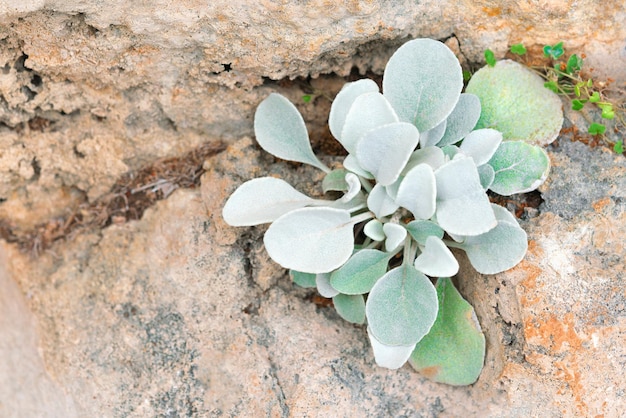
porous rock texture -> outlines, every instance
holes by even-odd
[[[355,69],[362,74],[369,71],[380,74],[391,53],[403,42],[416,36],[447,40],[464,62],[481,62],[484,49],[491,48],[501,57],[512,43],[522,42],[537,55],[543,44],[563,41],[570,52],[586,53],[587,66],[595,67],[596,78],[608,74],[619,82],[626,82],[626,4],[614,1],[610,7],[594,0],[514,1],[419,0],[387,1],[376,0],[343,2],[320,0],[302,2],[272,1],[251,2],[234,0],[129,2],[109,0],[0,0],[0,203],[0,218],[10,222],[13,228],[24,228],[58,215],[70,206],[93,200],[105,193],[120,175],[160,157],[179,155],[212,137],[228,141],[252,133],[252,117],[255,106],[276,86],[276,80],[332,74],[345,76]]]
[[[321,175],[316,169],[279,162],[258,149],[251,138],[253,108],[271,91],[279,91],[299,103],[319,149],[329,144],[323,127],[330,103],[322,97],[305,104],[297,99],[311,88],[283,78],[306,77],[315,91],[332,96],[352,69],[379,74],[394,48],[413,36],[446,39],[464,61],[479,61],[486,46],[502,55],[510,43],[524,42],[530,49],[563,40],[572,52],[586,52],[589,62],[623,84],[626,7],[619,1],[609,7],[596,1],[507,2],[493,1],[310,2],[164,1],[151,2],[0,0],[0,222],[16,231],[30,229],[80,203],[97,199],[124,173],[164,156],[179,155],[211,139],[232,144],[226,151],[208,159],[199,189],[178,190],[146,212],[142,219],[76,234],[35,257],[20,252],[16,244],[0,243],[0,417],[118,417],[317,416],[620,417],[626,408],[626,344],[626,294],[623,287],[626,225],[626,170],[623,158],[601,147],[592,148],[563,136],[548,149],[554,170],[541,190],[544,202],[522,225],[529,235],[529,253],[520,266],[493,277],[477,275],[464,259],[456,281],[463,295],[474,305],[488,340],[485,369],[475,385],[458,388],[432,383],[406,366],[394,372],[376,367],[364,328],[346,323],[312,291],[298,288],[266,255],[261,239],[264,228],[230,228],[219,216],[226,197],[244,180],[263,175],[277,175],[310,195],[319,195]]]

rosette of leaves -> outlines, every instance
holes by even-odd
[[[478,378],[484,359],[485,341],[471,306],[459,295],[449,278],[457,274],[459,265],[449,247],[464,250],[475,269],[482,274],[494,274],[511,268],[521,261],[527,249],[527,236],[510,212],[489,202],[487,189],[506,195],[534,190],[546,179],[550,161],[541,149],[521,141],[503,141],[501,133],[493,129],[473,130],[482,112],[478,97],[462,93],[463,75],[457,57],[442,43],[428,39],[416,39],[405,44],[393,54],[385,69],[382,94],[374,81],[365,79],[346,84],[334,99],[329,116],[329,130],[348,152],[341,168],[331,170],[313,154],[304,120],[294,105],[279,94],[272,93],[257,108],[254,123],[256,139],[264,150],[282,159],[309,164],[325,171],[322,192],[343,192],[341,199],[311,199],[281,179],[266,177],[246,181],[230,196],[223,209],[224,220],[235,227],[270,223],[263,240],[270,258],[289,270],[295,282],[306,287],[316,287],[322,296],[332,298],[337,312],[349,322],[366,324],[377,365],[393,369],[401,367],[411,356],[414,368],[438,371],[427,375],[435,380],[451,384],[470,384]]]

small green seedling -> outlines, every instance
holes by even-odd
[[[495,55],[493,51],[489,49],[486,49],[484,53],[485,60],[488,66],[493,67],[494,65],[495,67],[496,61]]]
[[[488,189],[506,195],[534,190],[547,178],[550,160],[541,148],[523,141],[503,141],[502,132],[492,128],[474,129],[481,116],[481,100],[474,94],[462,93],[463,74],[456,56],[441,42],[419,38],[403,45],[393,55],[385,68],[382,94],[377,84],[368,78],[345,84],[332,103],[329,118],[329,130],[348,152],[341,167],[332,170],[313,153],[304,120],[294,105],[281,95],[272,92],[258,107],[254,119],[255,138],[264,150],[280,158],[308,164],[323,170],[322,192],[343,193],[337,200],[308,197],[282,180],[268,176],[243,182],[232,194],[223,208],[224,221],[236,227],[271,223],[264,236],[265,248],[272,259],[289,270],[294,282],[305,287],[315,287],[322,296],[332,299],[338,314],[350,323],[365,324],[377,365],[396,370],[408,361],[418,370],[440,370],[429,378],[454,385],[469,385],[478,379],[485,356],[485,340],[472,307],[462,298],[449,278],[459,273],[459,265],[450,247],[464,251],[473,267],[482,274],[496,274],[519,264],[527,251],[527,237],[514,216],[505,209],[489,202]]]

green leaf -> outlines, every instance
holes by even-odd
[[[312,97],[312,95],[303,95],[302,97],[302,101],[306,103],[309,103],[311,101]]]
[[[353,228],[349,212],[345,210],[323,207],[313,207],[293,210],[275,220],[270,226],[264,236],[264,241],[267,252],[273,260],[285,268],[311,273],[322,273],[329,272],[343,265],[352,254],[354,245]]]
[[[449,278],[441,278],[437,280],[436,288],[439,304],[439,310],[436,321],[428,334],[418,343],[409,360],[412,367],[433,381],[453,385],[468,385],[474,383],[478,378],[482,370],[484,361],[486,344],[484,336],[473,309],[469,303],[463,299]]]
[[[363,324],[365,321],[365,302],[362,295],[351,295],[339,294],[332,298],[334,306],[338,314],[346,321],[357,324]]]
[[[404,122],[398,122],[380,126],[370,130],[362,137],[356,147],[356,156],[361,167],[374,175],[378,184],[385,186],[393,183],[399,176],[419,141],[419,132],[414,125]]]
[[[479,97],[482,109],[480,117],[475,129],[492,128],[502,132],[504,140],[522,140],[532,143],[545,145],[551,143],[559,134],[563,121],[562,103],[559,97],[545,89],[543,79],[522,65],[510,60],[498,61],[495,67],[485,67],[476,72],[468,84],[466,92],[474,94]]]
[[[600,101],[600,96],[599,92],[596,91],[592,93],[592,94],[589,98],[589,102],[594,103],[596,103]]]
[[[435,288],[427,277],[410,265],[403,265],[387,272],[374,286],[369,294],[366,304],[366,314],[371,334],[382,344],[393,346],[411,346],[423,338],[429,331],[437,316],[438,304]]]
[[[426,240],[425,246],[422,252],[416,259],[414,263],[415,268],[426,275],[433,277],[442,277],[453,276],[457,274],[459,269],[459,265],[455,257],[441,239],[430,235]]]
[[[272,222],[287,212],[310,205],[314,200],[296,190],[284,180],[271,177],[263,177],[250,180],[240,185],[225,203],[222,213],[224,219],[230,226],[249,226]]]
[[[582,109],[583,108],[586,101],[586,100],[585,100],[576,99],[572,100],[572,110],[578,111]]]
[[[416,39],[406,43],[395,52],[387,63],[383,79],[383,93],[392,105],[401,121],[408,122],[414,124],[420,132],[426,131],[436,126],[448,117],[459,98],[463,85],[462,70],[458,60],[452,51],[441,42],[430,39]]]
[[[485,232],[496,226],[496,220],[490,205],[488,197],[482,187],[476,166],[471,158],[466,157],[452,160],[435,171],[437,198],[436,218],[440,226],[448,233],[463,235],[477,235]]]
[[[260,103],[256,110],[254,120],[254,128],[257,141],[264,150],[282,159],[310,164],[326,172],[330,170],[321,162],[317,158],[313,152],[309,141],[308,132],[303,119],[296,107],[285,97],[276,93],[272,93]]]
[[[489,189],[493,183],[495,179],[495,172],[493,168],[488,164],[483,164],[477,168],[480,180],[481,186],[485,191]]]
[[[493,51],[489,49],[486,49],[484,52],[485,61],[489,67],[494,67],[496,64],[496,60],[495,55]]]
[[[295,283],[301,287],[306,288],[316,288],[316,275],[314,274],[300,272],[292,269],[289,270],[289,274],[292,279]]]
[[[602,112],[601,117],[605,119],[613,119],[615,115],[614,112],[613,107],[611,103],[598,103],[597,105],[601,110]]]
[[[619,140],[615,143],[613,148],[616,153],[620,154],[624,153],[624,147],[623,140]]]
[[[472,73],[468,70],[463,70],[462,75],[463,73],[463,80],[466,82],[470,80],[472,76]]]
[[[432,236],[436,237],[440,239],[444,237],[444,230],[438,225],[434,222],[427,220],[415,220],[407,224],[406,228],[409,233],[417,243],[421,245],[425,245],[428,237]]]
[[[604,134],[606,130],[606,126],[602,124],[596,123],[591,123],[588,129],[588,133],[592,135],[600,135]]]
[[[566,71],[569,75],[577,71],[580,71],[583,65],[583,59],[579,57],[575,54],[574,54],[569,57],[569,58],[566,65]]]
[[[460,246],[466,253],[470,262],[477,272],[484,274],[496,274],[512,268],[520,262],[526,254],[527,248],[527,236],[524,230],[520,228],[517,223],[514,224],[508,221],[498,220],[497,226],[484,234],[476,236],[466,237]]]
[[[506,196],[518,193],[525,193],[534,190],[544,182],[548,175],[550,167],[550,161],[548,156],[544,150],[540,147],[535,145],[531,145],[522,141],[506,141],[501,143],[496,152],[488,163],[494,169],[495,177],[490,189],[496,193]]]
[[[347,191],[349,187],[346,181],[345,177],[348,171],[344,169],[336,169],[326,174],[322,182],[322,188],[324,193],[327,193],[329,191]]]
[[[543,86],[548,89],[555,93],[559,94],[559,89],[558,82],[553,80],[552,80],[544,83]]]
[[[388,262],[392,255],[375,249],[363,249],[354,253],[346,263],[331,274],[330,281],[331,285],[341,293],[349,295],[358,295],[370,292],[376,281],[382,277],[387,270]]]
[[[546,57],[550,57],[551,59],[556,60],[562,56],[564,52],[563,46],[563,42],[560,42],[552,46],[548,45],[544,46],[543,50],[544,54]]]
[[[515,44],[511,45],[510,50],[513,54],[520,55],[520,56],[526,54],[527,51],[523,44],[519,43],[520,44]]]

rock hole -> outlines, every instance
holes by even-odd
[[[42,77],[36,74],[34,75],[33,75],[31,79],[31,83],[34,87],[38,87],[41,86],[42,82]]]
[[[25,62],[28,57],[28,55],[27,54],[23,54],[15,61],[14,66],[15,70],[18,72],[30,71],[30,69],[25,66]]]
[[[36,97],[37,93],[26,86],[24,86],[19,90],[27,97],[27,101],[31,101],[32,100]]]
[[[34,173],[32,180],[36,180],[40,177],[41,171],[41,167],[37,160],[36,156],[31,162],[31,165],[33,169]]]

